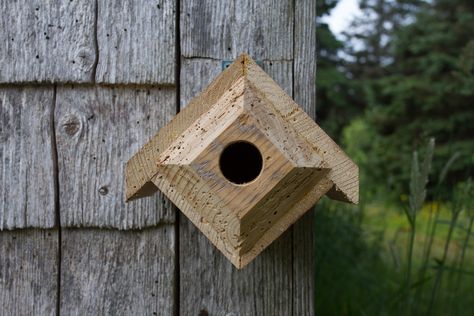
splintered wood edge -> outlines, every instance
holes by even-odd
[[[163,151],[186,129],[213,105],[223,93],[227,90],[241,77],[245,74],[246,64],[250,58],[247,54],[243,54],[217,77],[213,81],[204,91],[190,101],[188,105],[182,110],[138,151],[126,164],[126,200],[128,201],[150,195],[157,191],[156,187],[151,181],[158,171],[158,167],[156,163],[159,155]]]

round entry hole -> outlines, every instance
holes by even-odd
[[[235,184],[244,184],[250,182],[258,177],[262,169],[263,163],[262,156],[257,147],[250,143],[245,141],[238,141],[233,143],[232,143],[225,147],[220,157],[219,163],[222,174],[231,182]]]

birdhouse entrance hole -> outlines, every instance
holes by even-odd
[[[225,178],[235,184],[241,185],[252,181],[258,177],[262,169],[263,165],[262,155],[256,146],[246,141],[238,141],[232,143],[225,147],[221,154],[219,163],[220,169]]]

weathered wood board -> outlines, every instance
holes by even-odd
[[[98,0],[98,10],[97,39],[99,54],[96,76],[96,81],[102,83],[110,83],[173,84],[175,80],[175,16],[176,12],[175,1],[152,1],[146,0],[134,1],[126,0],[114,1]]]
[[[316,118],[316,1],[312,0],[299,0],[295,6],[294,61],[294,93],[293,98],[305,111],[310,116],[314,119]]]
[[[116,87],[60,86],[57,91],[55,116],[59,174],[60,216],[61,226],[112,227],[122,229],[141,228],[174,221],[174,211],[166,198],[161,194],[128,203],[124,202],[124,163],[158,130],[175,114],[175,90],[171,88]]]
[[[0,314],[5,315],[56,315],[58,289],[57,285],[58,275],[58,237],[57,230],[25,229],[27,230],[7,231],[0,232]]]
[[[189,99],[204,88],[208,82],[220,72],[220,60],[235,58],[240,51],[246,51],[257,60],[267,59],[264,68],[289,94],[293,95],[292,87],[295,86],[294,97],[307,113],[314,117],[314,60],[304,60],[315,51],[314,31],[310,29],[316,15],[315,6],[309,3],[296,4],[294,9],[291,4],[281,0],[277,5],[260,2],[236,4],[237,12],[228,9],[227,4],[201,3],[194,1],[182,1],[181,20],[182,57],[192,57],[192,59],[184,59],[181,66],[181,106],[185,105]],[[290,230],[266,250],[253,262],[236,276],[230,270],[230,264],[221,258],[214,249],[209,249],[209,242],[202,236],[198,234],[195,227],[181,215],[180,224],[180,265],[181,293],[180,310],[183,315],[191,315],[196,313],[196,304],[210,315],[232,313],[239,315],[251,314],[272,315],[314,315],[313,306],[312,213],[305,215],[305,223],[300,222],[296,224],[297,230]],[[263,16],[259,16],[259,26],[266,25],[266,17],[273,20],[272,27],[256,40],[252,38],[242,41],[236,40],[237,46],[230,43],[241,35],[231,34],[230,28],[240,29],[237,33],[247,35],[254,29],[259,29],[247,18],[239,18],[238,8],[253,8],[261,4],[270,10]],[[194,267],[197,259],[201,266],[208,264],[213,267],[213,274],[198,274]],[[212,29],[206,29],[212,23],[219,26],[220,33],[215,36]],[[288,13],[291,27],[280,27]],[[200,292],[199,301],[186,293]],[[286,70],[277,61],[283,59],[289,64]],[[278,8],[286,5],[290,8],[283,13],[279,12]],[[261,43],[270,43],[273,36],[279,41],[267,46]],[[201,246],[197,247],[190,240],[198,239]],[[293,38],[293,22],[298,34]],[[230,285],[231,289],[224,292],[225,284]],[[202,39],[195,42],[196,37]],[[282,34],[281,29],[287,30]]]
[[[175,261],[174,230],[174,225],[165,224],[160,226],[139,231],[134,230],[124,231],[97,229],[63,229],[61,247],[61,277],[60,314],[69,315],[172,315],[174,308]]]
[[[180,275],[180,315],[293,315],[293,301],[292,240],[292,233],[288,231],[270,246],[245,268],[238,271],[189,220],[181,215],[180,222],[180,263],[179,267]]]
[[[296,2],[295,9],[294,67],[293,74],[294,85],[293,98],[305,111],[309,115],[314,119],[316,118],[316,7],[316,1],[312,0],[302,0]],[[304,217],[294,224],[293,231],[293,281],[295,285],[293,294],[294,300],[294,304],[293,315],[312,316],[315,314],[314,308],[315,290],[314,269],[314,256],[315,256],[313,239],[314,221],[313,211],[309,211]]]
[[[181,28],[181,52],[184,57],[213,58],[218,60],[235,58],[244,52],[248,53],[252,58],[270,60],[291,60],[293,56],[294,1],[266,0],[239,0],[235,1],[227,0],[223,1],[217,0],[208,1],[192,0],[181,0],[181,14],[180,18]]]
[[[53,113],[54,91],[53,87],[10,86],[8,87],[0,87],[0,230],[30,227],[49,228],[55,225],[55,158],[53,150]]]
[[[293,278],[292,282],[294,283],[292,295],[293,299],[293,315],[303,315],[312,316],[315,314],[314,310],[315,288],[315,268],[314,259],[315,253],[313,239],[314,241],[314,211],[310,210],[297,222],[294,225],[292,231],[292,248],[293,260],[292,264]]]
[[[65,1],[18,0],[20,1],[0,1],[0,10],[2,16],[0,20],[0,62],[1,66],[0,77],[0,83],[41,82],[89,82],[93,80],[94,69],[96,61],[96,53],[94,29],[96,24],[95,15],[95,0]]]
[[[232,313],[243,315],[251,314],[262,315],[292,315],[293,303],[293,286],[306,286],[293,283],[293,259],[292,255],[293,241],[292,230],[287,231],[284,235],[267,249],[253,262],[237,273],[229,262],[212,245],[187,218],[181,215],[180,220],[180,297],[180,311],[182,315],[195,315],[197,306],[211,315],[218,315]],[[204,89],[213,78],[212,76],[221,73],[221,61],[194,58],[183,60],[181,67],[181,106],[184,107],[193,95],[184,94]],[[265,61],[263,67],[270,74],[287,93],[292,94],[292,63],[285,61]],[[192,82],[193,72],[201,74],[198,80]],[[312,302],[304,302],[310,305],[305,308],[311,309]],[[313,268],[299,267],[308,270]],[[306,278],[312,278],[310,273]],[[209,78],[202,75],[209,74]],[[191,293],[200,293],[192,296]]]

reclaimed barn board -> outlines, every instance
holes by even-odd
[[[220,59],[232,59],[244,52],[257,59],[278,60],[291,60],[293,56],[293,36],[294,14],[293,1],[267,0],[239,0],[235,1],[227,0],[223,1],[219,0],[206,1],[194,0],[181,0],[181,14],[180,18],[181,30],[181,52],[184,57],[202,57]]]
[[[0,23],[0,62],[1,66],[0,77],[0,83],[41,82],[92,82],[96,58],[95,35],[95,0],[63,1],[20,0],[18,1],[0,1],[0,10],[2,16]]]
[[[158,1],[142,0],[138,1],[126,0],[114,1],[98,0],[98,15],[97,38],[99,54],[96,76],[96,82],[108,83],[173,84],[175,80],[175,1]]]
[[[304,109],[306,113],[314,119],[316,118],[316,19],[316,1],[312,0],[302,0],[296,2],[295,9],[295,37],[294,41],[295,45],[294,52],[294,86],[293,97],[296,102]],[[314,212],[310,211],[293,226],[293,281],[295,285],[293,295],[294,309],[293,311],[294,315],[311,316],[315,314],[314,309],[315,288],[314,257],[315,256],[313,239],[314,235]]]
[[[175,265],[174,226],[166,224],[140,231],[133,230],[125,231],[98,229],[62,229],[62,235],[61,252],[62,256],[61,271],[60,313],[66,315],[172,315],[174,307],[174,273]]]
[[[123,176],[125,163],[153,134],[169,121],[175,112],[175,90],[171,88],[146,88],[66,86],[58,88],[57,93],[55,114],[59,172],[60,218],[62,226],[111,227],[122,229],[141,228],[174,221],[174,211],[167,199],[160,194],[125,204]]]
[[[2,86],[0,90],[0,230],[31,227],[51,228],[55,223],[55,158],[53,150],[53,113],[54,91],[53,87],[44,87],[12,86],[8,87]]]
[[[5,315],[55,315],[57,306],[58,254],[58,237],[57,230],[25,229],[27,230],[7,231],[0,232],[0,314]]]
[[[180,293],[180,311],[182,315],[194,315],[202,310],[212,315],[225,315],[232,312],[238,315],[292,315],[293,299],[292,233],[290,229],[244,269],[237,272],[225,258],[187,218],[181,215],[180,220]],[[183,60],[181,67],[181,107],[185,106],[194,95],[185,94],[204,89],[213,79],[212,75],[219,74],[221,70],[221,62],[195,58]],[[292,95],[292,63],[285,61],[265,61],[263,67],[288,94]],[[192,72],[200,75],[197,81],[191,80],[195,77]],[[209,74],[211,77],[204,77],[203,74]]]

